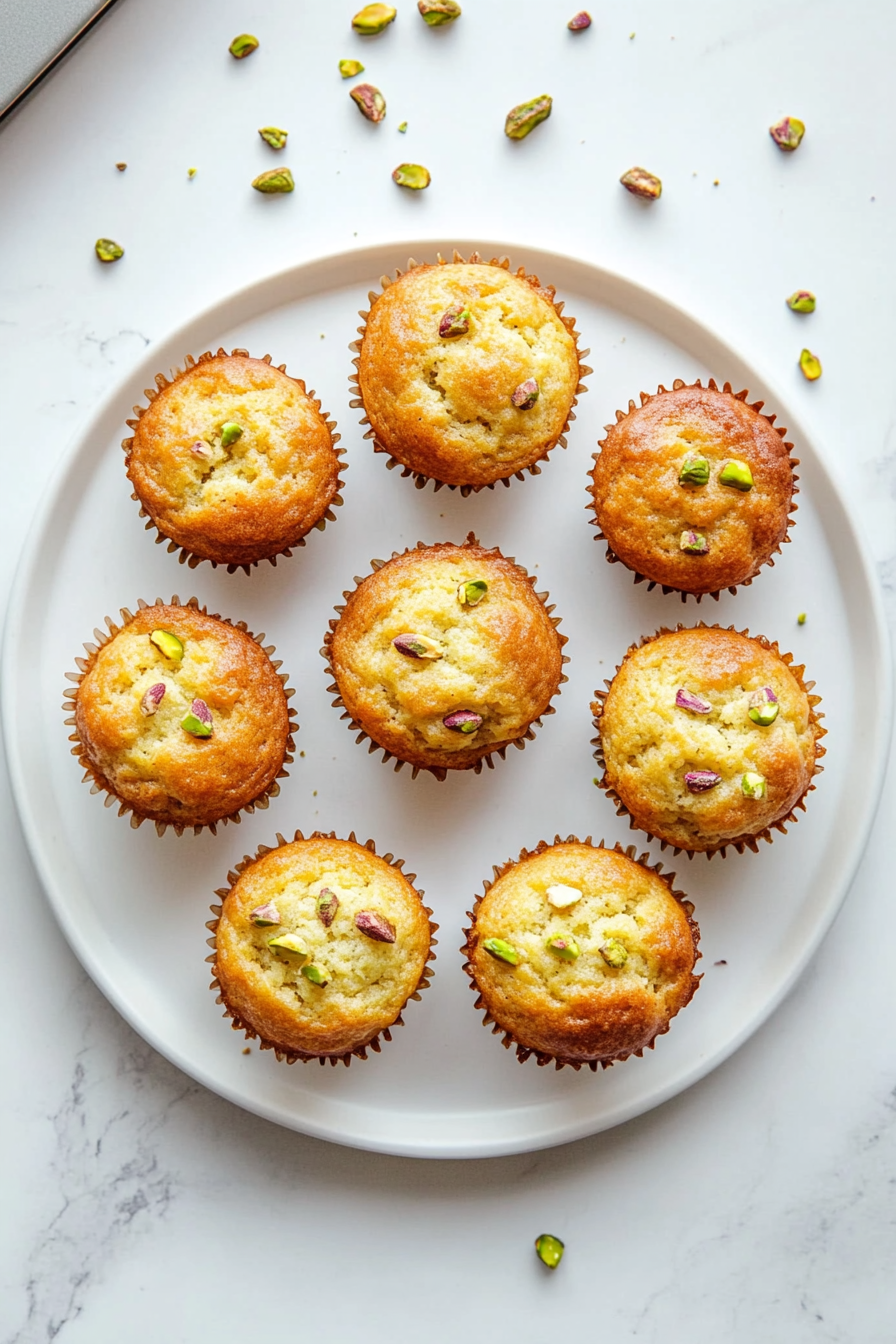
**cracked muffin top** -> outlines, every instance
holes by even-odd
[[[391,284],[373,301],[359,347],[358,380],[361,400],[378,447],[417,474],[451,485],[481,488],[533,465],[554,447],[565,430],[578,387],[580,372],[572,319],[562,317],[552,301],[554,291],[499,266],[479,262],[416,266]]]
[[[125,441],[127,472],[138,499],[160,533],[189,554],[217,563],[244,565],[270,558],[299,543],[308,531],[325,517],[338,491],[339,459],[334,446],[338,438],[303,383],[263,359],[222,352],[193,361],[169,383],[160,378],[160,390],[133,422],[133,438]]]

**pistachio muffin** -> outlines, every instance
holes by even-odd
[[[134,436],[123,441],[129,477],[149,524],[193,565],[204,559],[236,568],[291,552],[312,528],[334,517],[330,505],[341,503],[339,436],[302,380],[287,376],[285,366],[273,367],[270,355],[258,360],[239,349],[228,355],[222,350],[186,360],[186,367],[170,380],[159,374],[148,408],[135,408],[137,419],[127,421]]]
[[[288,700],[291,695],[269,654],[244,627],[209,614],[193,599],[184,607],[175,597],[170,604],[141,604],[135,616],[123,609],[121,626],[107,620],[109,634],[97,645],[85,645],[89,657],[77,660],[81,674],[71,674],[77,686],[69,692],[73,748],[95,790],[106,790],[108,805],[118,801],[120,814],[131,811],[133,825],[152,819],[161,834],[169,824],[180,834],[187,826],[198,830],[263,805],[279,792],[278,777],[286,774],[284,763],[292,760],[293,730]]]
[[[483,263],[477,253],[466,263],[456,254],[454,263],[414,265],[374,296],[356,350],[358,399],[351,404],[363,407],[375,449],[388,454],[422,485],[428,477],[468,493],[538,468],[536,464],[564,437],[586,368],[580,365],[573,320],[562,315],[562,304],[554,304],[554,291],[521,270],[512,275],[507,261]]]
[[[544,842],[498,870],[476,906],[463,950],[468,959],[465,968],[495,1033],[504,1033],[504,1046],[514,1044],[520,1061],[535,1053],[539,1064],[606,1066],[651,1047],[695,993],[700,979],[694,975],[699,935],[691,904],[672,888],[672,878],[634,858],[635,851],[558,838],[552,846]]]
[[[689,629],[664,630],[630,649],[615,676],[593,706],[599,758],[605,767],[601,784],[631,816],[631,825],[683,850],[711,854],[728,846],[756,848],[759,837],[771,841],[770,827],[783,832],[810,789],[824,751],[817,696],[810,693],[814,683],[803,681],[804,667],[792,667],[792,657],[762,637],[704,625]]]
[[[620,560],[640,578],[687,595],[703,596],[750,582],[788,539],[796,478],[785,429],[774,427],[775,416],[761,415],[762,402],[747,404],[745,391],[734,395],[728,383],[721,391],[713,380],[688,386],[678,379],[670,390],[661,387],[654,397],[642,393],[640,407],[630,402],[628,412],[617,411],[617,423],[608,427],[592,472],[591,492],[599,539],[606,539],[609,560]]]
[[[390,1040],[389,1027],[401,1023],[401,1009],[427,985],[435,928],[412,880],[400,871],[402,862],[376,856],[375,847],[316,833],[307,840],[298,832],[291,843],[278,836],[278,848],[261,847],[254,859],[247,857],[229,877],[230,887],[218,893],[224,900],[210,923],[214,987],[233,1025],[292,1063],[299,1058],[349,1062],[353,1054],[365,1057],[367,1046],[378,1051],[380,1033]]]
[[[418,545],[385,563],[375,561],[375,572],[357,583],[328,633],[323,654],[335,679],[332,687],[347,718],[389,756],[428,771],[444,780],[447,770],[480,769],[484,758],[490,766],[492,752],[503,754],[511,742],[522,748],[563,681],[564,644],[545,594],[537,594],[526,571],[496,550],[484,549],[471,534],[465,544]]]

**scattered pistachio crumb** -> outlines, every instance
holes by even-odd
[[[318,791],[316,790],[314,790],[312,796],[315,797],[318,795]]]
[[[242,1051],[242,1055],[248,1055],[251,1053],[251,1049],[249,1046],[245,1046]]]
[[[598,777],[593,777],[592,782],[593,786],[599,786],[599,781]]]
[[[114,165],[119,172],[125,171],[128,166],[126,162],[118,162]]]
[[[407,121],[403,121],[397,128],[400,133],[406,133],[407,129]]]
[[[192,180],[195,176],[197,172],[197,167],[190,167],[188,170],[188,179]]]
[[[726,959],[721,959],[714,962],[714,966],[724,966],[728,964]]]
[[[323,333],[321,333],[319,338],[322,340],[325,339],[325,334]]]
[[[716,178],[713,182],[713,185],[717,187],[718,186],[720,185],[720,180]]]
[[[306,754],[304,750],[301,750],[299,754],[300,754],[300,757],[304,758]]]
[[[636,34],[635,32],[631,32],[629,35],[629,40],[633,40],[635,38]]]
[[[802,626],[806,624],[807,618],[807,612],[801,612],[798,616],[797,621],[798,625]]]

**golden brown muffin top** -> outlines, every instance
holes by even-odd
[[[342,1055],[365,1044],[395,1022],[407,1000],[420,987],[431,944],[430,923],[419,894],[399,869],[356,842],[320,837],[289,842],[248,864],[225,898],[217,929],[214,972],[229,1010],[274,1048],[301,1055]],[[392,942],[372,938],[359,929],[356,919],[372,913],[378,917],[380,931],[395,933]],[[294,938],[297,951],[270,946],[272,938]],[[301,972],[310,966],[322,986]],[[317,912],[324,891],[324,920]]]
[[[568,1062],[612,1061],[642,1050],[667,1029],[670,1019],[690,1001],[699,981],[693,974],[699,933],[687,907],[672,893],[669,882],[653,870],[617,851],[576,841],[544,846],[504,868],[478,905],[466,948],[472,973],[488,1014],[519,1046]],[[490,954],[485,942],[496,939],[509,945],[519,960],[514,964]],[[548,944],[561,945],[567,960]]]
[[[579,364],[571,319],[562,318],[553,304],[553,291],[541,287],[536,279],[513,274],[497,265],[474,263],[417,266],[389,285],[373,302],[361,340],[358,376],[361,398],[378,445],[413,471],[449,484],[482,487],[531,466],[554,446],[564,431],[579,383]],[[440,337],[440,323],[449,310],[469,311],[468,331],[455,337]],[[538,398],[528,410],[513,405],[512,394],[531,378],[538,384]]]
[[[816,769],[817,743],[823,732],[801,678],[802,668],[792,669],[773,645],[731,630],[700,627],[662,633],[629,651],[602,704],[595,705],[605,770],[604,784],[618,795],[638,827],[685,850],[708,851],[758,835],[788,816],[809,787]],[[749,711],[769,719],[775,703],[778,711],[771,723],[754,722]],[[766,687],[776,699],[768,702]]]
[[[164,385],[133,425],[133,439],[125,441],[128,473],[140,501],[160,531],[190,553],[219,563],[246,564],[272,556],[296,544],[325,514],[337,491],[339,462],[330,428],[318,402],[307,394],[304,383],[264,360],[222,353],[202,359]],[[235,426],[242,432],[230,442],[235,430],[222,434],[226,426]]]
[[[619,415],[617,424],[609,426],[594,467],[592,492],[597,522],[613,553],[636,573],[671,588],[697,594],[716,592],[752,578],[780,546],[787,533],[794,483],[789,447],[767,417],[728,390],[696,385],[664,390]],[[753,487],[747,490],[723,484],[719,474],[731,461],[747,466]],[[703,460],[709,473],[706,484],[680,482],[682,469],[695,459]],[[682,549],[683,533],[699,534],[691,552]]]
[[[531,723],[545,712],[562,679],[562,639],[524,570],[498,553],[470,543],[462,545],[444,543],[412,550],[394,558],[362,581],[349,596],[329,643],[329,658],[341,698],[352,718],[376,743],[400,759],[425,767],[466,768],[493,750],[523,736]],[[431,644],[420,657],[400,652],[394,640],[418,635]],[[471,733],[446,726],[445,720],[459,712],[477,715],[482,721]],[[460,600],[459,589],[468,583],[487,585],[475,606]]]
[[[292,741],[285,689],[267,654],[249,634],[192,606],[162,605],[145,606],[97,651],[78,687],[75,702],[75,725],[83,752],[99,783],[130,805],[135,814],[181,826],[209,824],[234,814],[270,790]],[[196,736],[181,725],[200,700],[211,717],[211,736]],[[175,635],[183,647],[182,657],[168,657],[149,637],[158,630]]]

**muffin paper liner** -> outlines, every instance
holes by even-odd
[[[384,763],[395,759],[394,771],[399,772],[406,764],[411,766],[413,780],[422,771],[428,772],[442,783],[449,773],[472,769],[477,774],[481,772],[484,763],[489,769],[494,769],[493,757],[497,755],[503,760],[510,745],[522,750],[535,736],[534,728],[542,726],[542,719],[556,712],[554,705],[550,703],[538,717],[532,720],[519,738],[489,747],[478,759],[462,766],[449,766],[421,765],[396,757],[392,751],[380,746],[352,716],[342,700],[331,659],[332,642],[342,614],[345,609],[343,604],[334,607],[338,618],[331,619],[320,652],[326,663],[326,671],[334,679],[327,689],[335,697],[332,702],[333,707],[342,709],[341,719],[347,720],[349,729],[357,733],[356,742],[369,741],[368,755],[382,750]],[[549,593],[535,591],[535,596],[543,606],[557,634],[561,649],[561,667],[570,661],[562,651],[569,638],[558,630],[562,618],[553,616],[555,605],[549,605]],[[408,547],[402,552],[394,551],[391,560],[415,550],[435,550],[460,546],[481,547],[474,533],[470,531],[464,543],[426,543],[419,540],[416,547]],[[488,551],[515,565],[534,588],[535,581],[513,557],[505,557],[497,546]],[[355,589],[344,591],[343,596],[348,600],[367,576],[354,576]],[[374,558],[370,563],[374,573],[380,570],[389,561]],[[568,679],[563,672],[551,701],[561,693],[561,687]]]
[[[247,1039],[257,1039],[261,1050],[273,1050],[277,1060],[288,1063],[318,1061],[322,1066],[328,1062],[334,1066],[341,1061],[347,1068],[354,1057],[366,1060],[368,1048],[378,1054],[381,1049],[380,1038],[392,1041],[391,1028],[404,1025],[402,1014],[410,1000],[419,1000],[423,990],[427,989],[433,973],[430,963],[437,959],[433,949],[439,942],[434,936],[440,926],[432,921],[432,909],[423,905],[430,928],[430,947],[417,985],[408,996],[394,1021],[365,1042],[342,1054],[336,1055],[305,1054],[265,1039],[228,1004],[216,973],[216,936],[224,901],[243,872],[260,858],[287,844],[308,839],[338,839],[335,832],[314,831],[308,838],[298,829],[290,841],[277,832],[275,846],[259,845],[254,855],[246,855],[227,875],[228,885],[214,892],[222,901],[210,907],[213,917],[206,925],[212,935],[206,941],[212,952],[205,960],[213,967],[210,989],[219,991],[215,1002],[223,1006],[223,1017],[231,1019],[232,1031],[242,1031]],[[388,853],[378,856],[374,841],[369,839],[361,846],[400,871],[405,861]],[[415,886],[416,874],[402,873],[405,878],[422,900],[424,890]],[[347,839],[361,845],[352,830]]]
[[[394,457],[378,439],[372,426],[363,437],[373,440],[374,452],[387,454],[387,469],[401,468],[402,477],[413,477],[416,488],[421,489],[431,482],[436,492],[443,488],[460,491],[464,497],[487,488],[492,490],[499,482],[508,488],[513,478],[524,480],[526,473],[537,476],[541,471],[541,464],[557,444],[566,449],[570,423],[576,418],[574,411],[579,395],[588,390],[582,379],[594,371],[581,362],[591,351],[577,347],[581,335],[575,329],[575,319],[563,315],[564,301],[555,302],[555,287],[542,285],[537,276],[528,274],[521,266],[515,273],[517,277],[530,283],[537,292],[550,303],[576,344],[579,378],[567,420],[555,442],[530,465],[490,483],[460,485],[447,483],[413,469]],[[360,351],[366,331],[370,309],[358,313],[364,325],[358,328],[359,340],[349,343],[356,372],[350,375],[350,407],[364,409],[359,382]],[[455,249],[450,263],[441,254],[437,254],[435,264],[484,264],[510,271],[510,258],[503,257],[486,260],[475,250],[468,259]],[[380,277],[381,292],[371,290],[367,296],[372,309],[380,294],[394,282],[389,275]],[[404,272],[396,267],[396,279],[409,272],[427,265],[410,258]],[[366,413],[359,423],[370,426]]]
[[[816,681],[804,681],[805,665],[793,665],[794,654],[781,652],[777,642],[760,635],[752,635],[746,630],[738,631],[734,625],[724,627],[717,623],[711,625],[702,621],[692,628],[680,623],[673,628],[663,626],[653,635],[645,635],[631,645],[616,670],[617,675],[626,660],[637,650],[663,635],[693,628],[724,629],[753,640],[765,649],[774,653],[785,663],[807,696],[810,711],[809,722],[816,727],[814,770],[806,789],[787,814],[754,833],[747,833],[706,850],[687,850],[657,836],[636,822],[626,805],[608,782],[606,764],[602,749],[600,726],[604,703],[613,679],[605,679],[606,690],[596,690],[592,705],[593,723],[598,735],[592,739],[594,756],[604,773],[597,783],[615,804],[618,816],[629,816],[629,827],[660,841],[661,849],[672,848],[674,857],[684,852],[690,860],[700,853],[711,859],[717,852],[724,860],[727,848],[731,847],[741,854],[745,848],[758,853],[758,841],[774,842],[773,830],[786,834],[788,824],[794,824],[799,820],[798,811],[805,811],[805,798],[817,787],[813,779],[825,768],[818,763],[827,750],[821,745],[821,738],[827,735],[827,729],[821,725],[822,714],[815,710],[822,698],[812,693]]]
[[[696,962],[703,957],[699,949],[700,929],[693,917],[695,907],[685,894],[674,889],[675,873],[664,873],[662,862],[653,862],[648,852],[637,856],[637,848],[634,844],[624,847],[618,842],[608,847],[602,839],[596,846],[589,835],[584,841],[573,835],[564,838],[556,834],[553,842],[541,840],[533,850],[522,849],[518,857],[493,868],[494,878],[484,880],[482,893],[475,898],[473,910],[466,912],[471,924],[464,931],[465,941],[459,950],[467,959],[472,951],[471,939],[475,931],[475,922],[482,901],[494,884],[519,863],[543,853],[558,844],[567,843],[583,844],[617,853],[634,861],[658,875],[669,888],[670,893],[685,913],[693,941]],[[568,1058],[523,1045],[489,1013],[478,986],[471,962],[468,958],[462,966],[470,981],[470,989],[478,995],[474,1007],[483,1010],[483,1025],[491,1028],[492,1034],[503,1036],[502,1044],[508,1049],[513,1045],[519,1062],[524,1063],[533,1055],[541,1068],[553,1062],[557,1071],[568,1066],[577,1071],[586,1066],[594,1073],[599,1068],[605,1069],[634,1055],[641,1058],[645,1047],[653,1050],[658,1037],[668,1032],[673,1018],[644,1047],[605,1059],[585,1060]],[[692,971],[693,987],[689,998],[679,1011],[686,1007],[699,985],[702,976],[694,976]]]
[[[167,543],[168,553],[178,553],[178,563],[186,563],[192,570],[205,561],[215,568],[224,564],[229,574],[241,569],[247,574],[263,560],[227,563],[196,554],[170,538],[148,512],[136,491],[132,491],[131,497],[139,506],[139,517],[147,519],[144,530],[156,532],[155,544]],[[322,418],[330,434],[331,445],[337,460],[336,490],[322,516],[311,528],[324,531],[327,521],[335,521],[334,507],[343,505],[342,491],[345,485],[341,475],[348,467],[344,449],[338,445],[342,435],[336,433],[336,421],[321,409],[321,405],[313,390],[309,392],[303,379],[288,376],[307,395]],[[156,388],[144,388],[144,394],[151,404],[162,390],[177,381],[181,376],[202,363],[229,355],[222,346],[214,353],[207,351],[197,357],[190,355],[185,356],[183,369],[175,368],[170,377],[160,373],[155,375]],[[261,558],[276,567],[278,557],[290,557],[295,548],[304,546],[308,532],[270,556]],[[134,406],[134,418],[125,421],[133,430],[149,407]],[[129,467],[133,437],[123,439],[121,445],[126,455],[126,467]],[[231,356],[252,357],[246,348],[236,348],[229,352]],[[272,365],[272,356],[268,354],[261,357],[262,362]],[[286,364],[275,366],[281,372],[286,373]]]
[[[595,514],[592,524],[596,529],[594,540],[606,542],[606,560],[613,564],[619,563],[630,569],[636,584],[647,582],[649,591],[660,586],[664,594],[678,593],[683,603],[693,597],[698,604],[705,595],[718,601],[725,587],[706,593],[697,593],[660,583],[632,569],[616,555],[605,535],[601,531],[591,487],[592,478],[589,472],[589,502],[585,509]],[[774,567],[774,555],[780,554],[782,545],[791,541],[789,533],[795,522],[793,515],[799,507],[793,500],[799,492],[797,484],[799,478],[795,470],[801,460],[792,456],[793,443],[785,442],[784,446],[789,452],[789,463],[793,472],[793,487],[785,534],[779,543],[762,563],[756,574],[726,589],[733,595],[742,587],[748,586],[766,565]],[[734,394],[731,383],[726,382],[720,390],[714,378],[709,378],[706,385],[709,390],[724,392],[743,402],[759,414],[765,404],[762,400],[750,404],[747,399],[749,394],[746,389]],[[775,425],[776,414],[766,414],[762,416],[781,438],[786,440],[787,429]],[[645,405],[657,396],[671,390],[660,384],[656,394],[640,393],[641,406]],[[687,387],[703,387],[702,381],[698,379],[690,385],[677,378],[672,385],[672,392]],[[628,411],[616,410],[616,423],[620,422],[637,407],[634,401],[630,399]],[[594,453],[591,460],[596,463],[601,454]],[[602,448],[607,440],[600,440],[597,447]],[[604,429],[609,430],[615,426],[607,425]]]
[[[289,726],[283,764],[272,782],[262,794],[236,811],[214,822],[194,824],[163,821],[137,813],[130,803],[120,797],[90,760],[78,734],[74,710],[78,693],[77,688],[94,663],[99,650],[113,638],[134,619],[134,613],[123,607],[120,611],[121,622],[117,623],[107,616],[105,622],[108,630],[94,629],[94,643],[83,643],[87,658],[75,657],[78,672],[66,672],[65,677],[75,685],[65,690],[62,708],[69,715],[64,722],[73,729],[68,740],[74,744],[70,753],[78,759],[85,772],[81,782],[91,782],[91,794],[105,792],[104,805],[110,807],[117,804],[119,817],[130,813],[130,824],[133,829],[139,828],[144,821],[153,821],[157,834],[162,837],[170,826],[178,836],[191,829],[196,836],[205,828],[215,835],[219,824],[240,823],[243,812],[250,813],[268,807],[270,800],[281,792],[278,780],[288,776],[289,772],[284,766],[294,760],[294,735],[299,726],[294,709],[287,704]],[[274,660],[275,645],[264,645],[265,634],[252,634],[244,621],[235,621],[211,612],[193,596],[183,604],[176,594],[169,601],[158,597],[153,604],[138,598],[137,610],[160,605],[190,607],[248,635],[268,657],[283,686],[287,703],[296,693],[289,685],[287,674],[279,672],[283,660]]]

